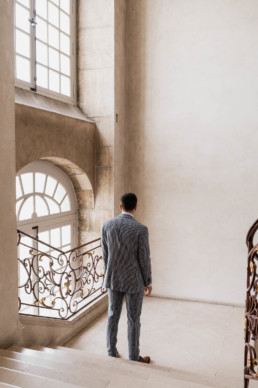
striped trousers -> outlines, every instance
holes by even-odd
[[[122,309],[123,302],[124,298],[126,299],[128,331],[128,343],[129,359],[132,360],[138,361],[140,354],[139,346],[140,328],[140,316],[141,314],[144,290],[139,293],[126,293],[112,290],[108,289],[109,306],[108,309],[107,336],[107,348],[109,356],[116,357],[118,352],[116,347],[117,341],[118,325]]]

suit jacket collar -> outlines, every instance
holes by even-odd
[[[130,218],[134,219],[134,216],[131,214],[127,212],[123,212],[118,216],[123,217]]]

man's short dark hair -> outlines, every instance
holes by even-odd
[[[121,202],[123,210],[127,211],[131,211],[136,207],[137,203],[137,198],[135,194],[131,193],[125,193],[121,198]]]

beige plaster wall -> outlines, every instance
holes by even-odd
[[[0,199],[1,204],[0,209],[0,217],[1,221],[0,232],[0,245],[1,249],[0,262],[0,309],[1,313],[0,326],[0,346],[3,347],[15,341],[18,319],[18,292],[17,288],[18,280],[17,261],[16,238],[15,197],[15,124],[14,101],[14,82],[13,47],[13,1],[0,2],[0,50],[1,54],[0,59],[0,80],[1,84],[0,91],[0,169],[1,184]]]
[[[128,0],[127,5],[127,68],[127,189],[136,192],[139,198],[138,219],[149,226],[153,269],[153,294],[161,296],[235,304],[242,304],[245,298],[246,258],[245,236],[248,228],[258,215],[257,179],[258,157],[256,146],[258,139],[258,79],[257,75],[258,63],[258,4],[256,0]]]
[[[79,106],[86,116],[91,119],[96,123],[96,169],[94,223],[94,228],[97,232],[92,235],[92,239],[99,236],[102,224],[105,220],[113,216],[114,174],[113,164],[114,142],[114,34],[114,0],[79,0],[77,3],[78,25],[78,82]]]

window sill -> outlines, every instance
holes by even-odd
[[[35,108],[55,113],[77,119],[82,120],[88,122],[94,122],[87,118],[81,111],[78,106],[63,102],[57,100],[52,98],[41,95],[31,91],[28,91],[18,87],[15,87],[15,103],[18,104],[28,106]]]

